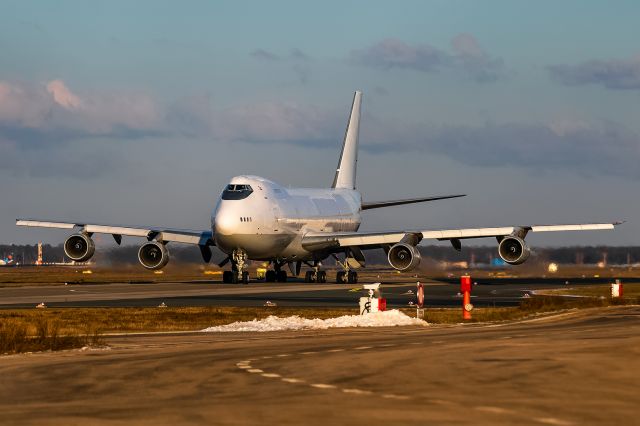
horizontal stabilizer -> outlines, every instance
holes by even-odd
[[[440,200],[454,198],[463,197],[467,194],[460,194],[458,195],[450,195],[430,197],[413,198],[409,199],[394,200],[375,202],[362,202],[362,210],[364,210],[408,204]]]

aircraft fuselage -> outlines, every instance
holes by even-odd
[[[288,189],[276,183],[260,177],[252,176],[238,176],[233,178],[222,193],[212,214],[212,229],[216,244],[223,252],[230,254],[236,249],[243,249],[251,259],[262,260],[270,260],[275,258],[283,260],[310,260],[322,254],[306,250],[301,243],[302,237],[308,232],[324,232],[357,231],[361,222],[360,206],[361,198],[358,191],[346,189],[308,189],[304,188]]]

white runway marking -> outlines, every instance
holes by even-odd
[[[507,409],[499,407],[491,406],[477,406],[473,409],[480,411],[492,413],[501,414],[514,413],[514,411],[512,410]]]
[[[282,377],[279,374],[275,373],[265,373],[261,374],[262,377],[273,378],[277,378]]]
[[[387,394],[383,394],[382,397],[388,399],[407,400],[411,398],[408,396],[403,395]]]
[[[354,389],[346,388],[341,390],[345,393],[346,393],[362,395],[370,395],[374,392],[370,391],[358,389]]]
[[[355,350],[363,350],[370,349],[373,347],[369,346],[360,346],[362,347],[357,347],[353,349]]]
[[[283,382],[290,383],[304,383],[305,381],[300,379],[294,378],[283,378],[281,379]]]
[[[561,426],[568,426],[573,424],[573,423],[566,421],[554,418],[549,417],[545,417],[543,418],[536,418],[532,419],[540,423],[547,424]]]
[[[312,384],[309,386],[321,389],[335,389],[336,387],[335,385],[319,383],[315,383],[317,384]]]
[[[263,373],[263,370],[259,369],[252,368],[245,371],[248,371],[250,373]]]

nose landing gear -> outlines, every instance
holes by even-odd
[[[249,284],[249,273],[245,270],[246,266],[246,261],[248,260],[247,255],[245,251],[241,249],[237,249],[233,251],[231,256],[232,270],[223,272],[223,282],[226,283],[239,284],[237,283]]]

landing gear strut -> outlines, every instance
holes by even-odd
[[[358,282],[358,275],[356,271],[352,271],[349,265],[347,258],[342,262],[334,253],[333,255],[337,264],[343,268],[343,271],[338,271],[336,275],[336,283],[340,284],[345,283],[353,284]]]
[[[232,270],[223,272],[223,283],[231,283],[235,284],[240,283],[249,284],[249,273],[245,269],[246,267],[247,255],[245,251],[241,249],[237,249],[233,251],[231,256]]]

